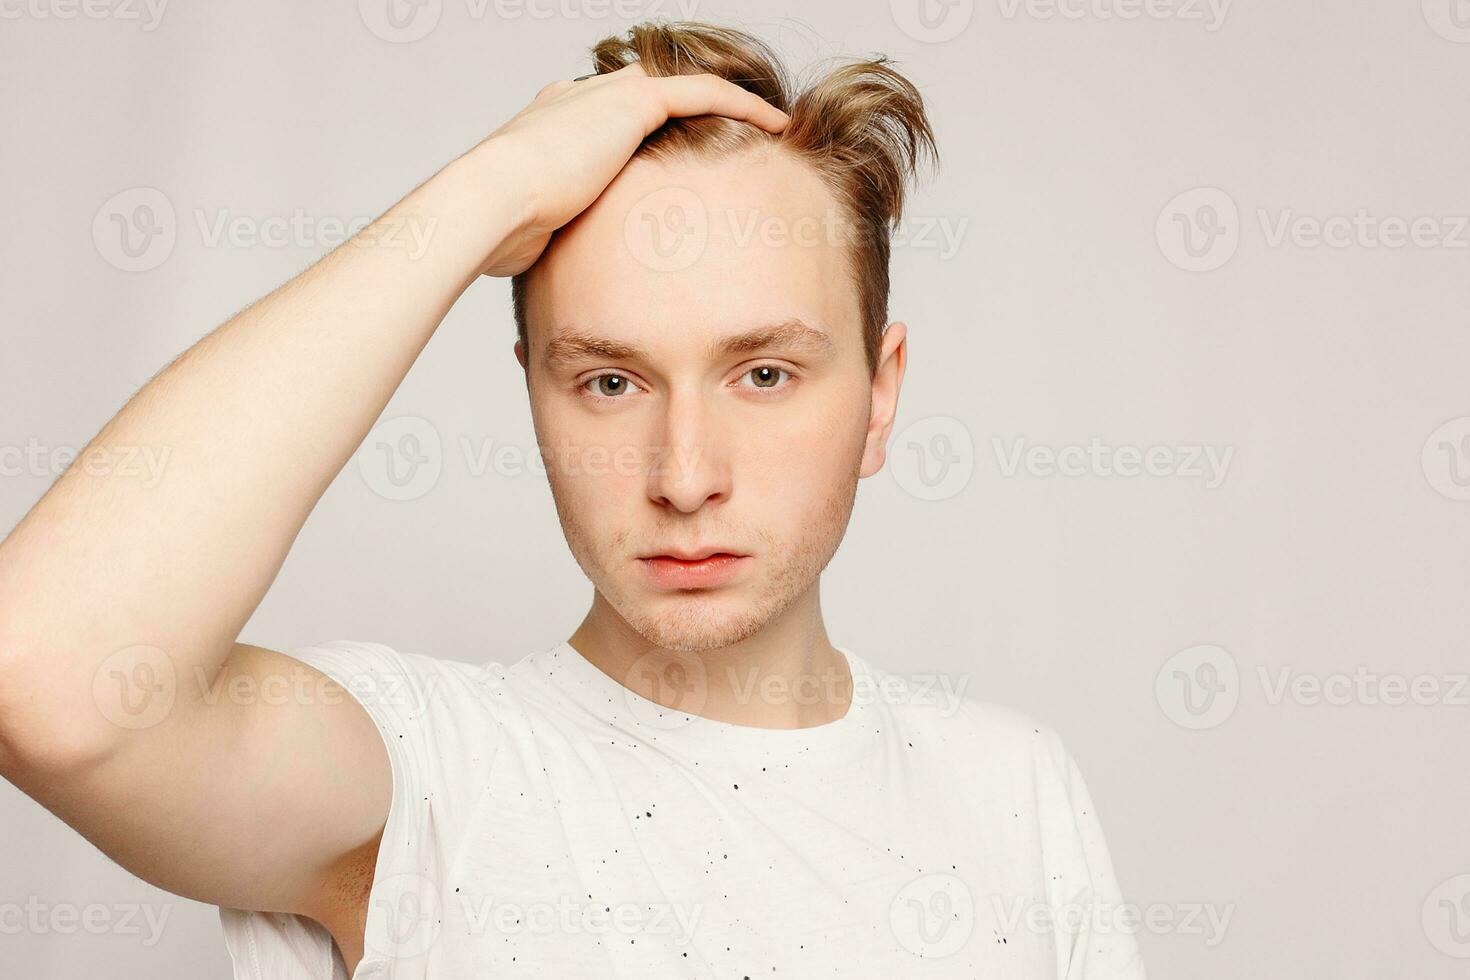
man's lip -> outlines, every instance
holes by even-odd
[[[644,560],[648,560],[661,558],[666,559],[674,559],[682,561],[697,561],[714,556],[719,555],[734,557],[746,557],[746,555],[737,551],[720,548],[711,548],[692,551],[675,551],[641,556]]]
[[[717,550],[700,558],[682,558],[677,555],[654,555],[640,560],[640,571],[654,588],[666,592],[686,593],[717,589],[736,581],[747,567],[748,556]],[[699,554],[706,549],[700,549],[682,554]]]

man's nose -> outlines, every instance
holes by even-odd
[[[671,395],[659,417],[658,432],[654,433],[652,459],[648,482],[648,494],[652,501],[685,512],[694,512],[708,503],[727,500],[731,491],[729,462],[726,450],[724,426],[717,414],[698,392],[682,391]]]

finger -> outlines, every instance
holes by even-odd
[[[540,89],[533,98],[533,101],[540,100],[551,97],[573,86],[574,82],[564,79],[550,81]]]
[[[581,75],[569,80],[568,84],[580,84],[584,87],[592,87],[615,80],[619,77],[638,76],[646,76],[646,72],[638,62],[632,62],[627,65],[609,72],[593,72]]]
[[[607,72],[596,72],[578,77],[575,81],[581,81],[585,80],[590,83],[602,83],[632,76],[646,76],[646,72],[638,62],[631,62],[623,67]]]
[[[782,132],[790,120],[789,115],[754,94],[723,78],[710,74],[662,76],[653,80],[659,85],[668,117],[678,117],[705,114],[715,114],[749,122],[774,133]]]

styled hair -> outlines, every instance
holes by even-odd
[[[596,74],[605,74],[637,61],[649,76],[713,73],[755,94],[790,115],[789,125],[778,135],[747,122],[716,115],[671,118],[646,137],[634,155],[666,160],[681,157],[713,159],[761,144],[780,146],[810,164],[836,200],[848,245],[850,278],[858,294],[865,352],[870,374],[875,373],[889,309],[891,232],[901,218],[907,182],[916,177],[920,155],[926,152],[935,170],[939,156],[920,92],[891,66],[892,60],[878,53],[867,59],[845,59],[798,91],[777,56],[762,40],[736,29],[691,21],[637,24],[624,35],[605,38],[591,49]],[[521,346],[529,352],[526,318],[526,285],[534,266],[512,278],[512,304]]]

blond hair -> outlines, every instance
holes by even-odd
[[[781,134],[771,134],[750,123],[714,115],[672,118],[644,139],[636,154],[664,160],[684,156],[714,158],[762,143],[779,145],[810,164],[829,189],[849,230],[849,273],[858,294],[865,353],[870,373],[875,372],[888,312],[891,231],[901,218],[907,181],[916,176],[920,154],[926,153],[936,169],[939,156],[920,93],[912,83],[893,69],[887,56],[847,60],[797,92],[777,56],[764,42],[740,30],[695,21],[636,24],[623,36],[606,37],[591,49],[597,74],[609,73],[636,61],[651,77],[708,72],[734,82],[790,115],[790,123]],[[530,269],[512,278],[512,300],[519,338],[527,352],[526,285]]]

